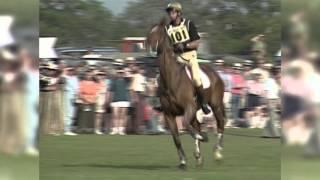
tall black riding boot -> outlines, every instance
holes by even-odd
[[[200,86],[195,88],[196,90],[196,94],[198,103],[200,104],[201,108],[205,114],[209,114],[211,112],[208,106],[207,102],[205,102],[204,94],[204,90],[202,85]]]

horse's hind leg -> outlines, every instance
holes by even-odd
[[[179,135],[177,126],[176,121],[174,116],[167,115],[165,114],[164,116],[167,123],[171,132],[175,145],[177,149],[180,161],[180,163],[179,168],[184,169],[186,168],[186,157],[184,151],[182,147],[181,141]]]
[[[220,106],[214,106],[216,107],[211,106],[214,112],[214,114],[217,124],[217,141],[215,145],[214,146],[214,155],[216,160],[219,160],[223,158],[222,154],[223,144],[223,137],[225,122],[225,117],[224,106],[222,105]]]
[[[203,159],[201,153],[200,147],[200,143],[201,143],[199,139],[195,139],[195,147],[194,156],[196,160],[197,166],[202,166],[203,164]],[[193,127],[198,131],[200,132],[201,130],[201,128],[200,130],[201,126],[199,122],[195,119],[193,122]]]

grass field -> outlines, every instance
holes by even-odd
[[[184,148],[188,156],[188,167],[186,171],[182,171],[177,168],[178,160],[176,151],[170,135],[149,136],[141,135],[119,136],[110,136],[82,135],[74,137],[70,137],[60,136],[61,137],[48,136],[42,137],[40,145],[41,152],[40,161],[40,180],[47,180],[139,180],[143,179],[152,180],[215,180],[279,180],[281,173],[281,148],[279,139],[266,139],[260,138],[261,130],[249,129],[227,129],[225,137],[224,161],[219,163],[213,160],[212,148],[214,141],[213,134],[211,134],[209,143],[202,144],[202,152],[204,157],[205,163],[202,168],[196,168],[194,159],[192,155],[193,151],[193,139],[188,135],[183,135],[182,138]]]
[[[304,155],[304,149],[300,147],[284,147],[282,148],[281,167],[281,176],[282,180],[319,180],[320,178],[320,173],[319,169],[320,165],[320,158],[306,158]]]
[[[0,180],[38,180],[39,178],[39,158],[29,157],[21,155],[19,156],[10,156],[2,154],[0,154]]]

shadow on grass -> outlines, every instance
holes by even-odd
[[[119,169],[125,169],[142,170],[157,170],[170,169],[174,168],[174,166],[156,165],[122,165],[118,165],[100,164],[64,164],[63,167],[84,167],[101,168]]]
[[[270,139],[280,139],[280,136],[272,137],[265,136],[259,135],[249,135],[247,134],[233,133],[228,132],[223,134],[233,136],[244,137],[255,138]]]
[[[254,138],[262,138],[262,136],[260,135],[254,135],[244,134],[238,133],[226,132],[223,134],[233,136],[245,137]]]

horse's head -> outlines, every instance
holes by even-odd
[[[160,23],[153,26],[147,36],[147,41],[146,39],[147,46],[149,49],[149,51],[157,52],[158,53],[162,51],[163,49],[163,45],[167,45],[167,35],[165,30],[166,20],[164,17],[160,22]]]

